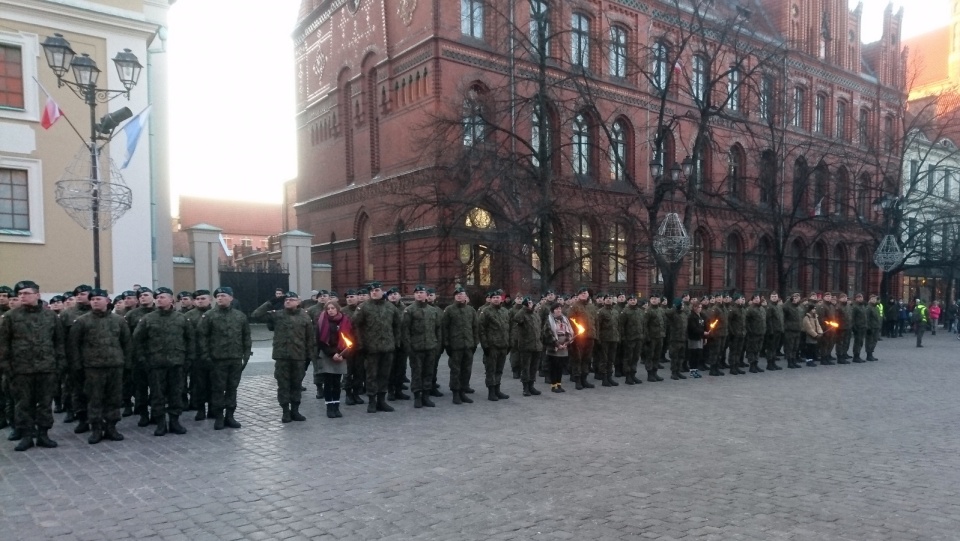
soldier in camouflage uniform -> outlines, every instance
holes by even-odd
[[[801,333],[801,325],[803,316],[801,304],[801,294],[795,291],[791,296],[789,302],[782,305],[782,310],[784,318],[784,354],[788,363],[788,368],[800,368],[803,366],[799,361],[799,357]]]
[[[190,382],[191,384],[190,399],[193,403],[191,407],[196,410],[195,421],[216,418],[210,402],[211,391],[210,386],[210,376],[211,366],[207,359],[200,355],[198,341],[195,339],[195,351],[192,365]],[[184,315],[196,331],[199,326],[200,319],[211,307],[211,295],[209,290],[201,289],[193,292],[194,308]]]
[[[742,367],[746,336],[745,303],[745,298],[740,294],[736,294],[733,305],[728,313],[728,317],[729,335],[728,333],[730,375],[741,375],[746,373],[741,369]]]
[[[646,341],[646,345],[644,349],[644,361],[647,374],[648,382],[658,382],[664,379],[657,375],[659,362],[662,356],[663,343],[666,333],[666,326],[663,312],[660,308],[660,298],[653,295],[650,299],[650,304],[644,316],[644,334]]]
[[[510,315],[508,310],[502,306],[503,290],[496,290],[491,292],[490,303],[479,315],[478,322],[480,343],[483,351],[485,374],[485,383],[488,389],[488,400],[495,401],[510,398],[500,390],[501,379],[509,346]]]
[[[58,444],[48,437],[48,431],[53,425],[52,403],[58,374],[65,360],[63,328],[55,313],[44,309],[40,301],[40,287],[32,281],[21,281],[14,286],[14,294],[20,298],[22,307],[5,312],[0,318],[0,368],[11,377],[11,388],[16,399],[15,414],[15,428],[8,439],[12,441],[21,440],[14,450],[24,451],[34,446],[34,436],[38,447],[54,448]]]
[[[142,353],[139,349],[138,343],[133,341],[133,365],[130,373],[125,373],[124,397],[127,402],[133,395],[135,402],[134,413],[139,414],[138,427],[147,427],[152,420],[148,407],[149,399],[149,373],[148,366],[142,359]],[[132,334],[143,317],[155,310],[155,302],[153,291],[148,288],[139,288],[138,297],[139,306],[128,311],[124,316]]]
[[[242,426],[235,420],[234,415],[237,405],[237,391],[243,370],[252,354],[252,343],[249,323],[246,316],[238,310],[231,307],[233,300],[233,290],[229,287],[219,287],[214,292],[216,306],[202,315],[198,327],[197,341],[199,345],[199,356],[211,366],[211,403],[215,416],[214,430],[221,430],[225,427],[237,429]]]
[[[601,381],[604,387],[618,386],[619,385],[614,379],[616,357],[620,339],[620,328],[619,315],[614,305],[616,298],[612,295],[601,294],[597,294],[597,300],[601,307],[597,313],[597,334],[599,339],[596,345],[594,359],[595,359],[597,379]]]
[[[133,333],[133,340],[144,370],[147,374],[150,388],[151,412],[157,427],[153,436],[164,436],[168,431],[178,435],[186,434],[186,429],[178,422],[183,408],[182,399],[185,367],[191,365],[195,350],[195,328],[185,316],[174,308],[173,292],[169,288],[161,287],[156,290],[156,309],[144,316],[139,322]]]
[[[623,357],[622,365],[625,376],[625,384],[630,385],[639,384],[643,382],[636,377],[637,368],[644,340],[643,329],[643,318],[644,314],[635,295],[630,295],[625,309],[621,311],[620,316],[622,353]]]
[[[867,310],[869,309],[864,302],[864,298],[862,293],[857,293],[854,298],[854,304],[851,310],[851,327],[853,335],[853,357],[852,362],[857,363],[862,363],[867,362],[860,357],[861,351],[864,345],[864,341],[867,331]]]
[[[761,306],[761,296],[758,294],[754,294],[746,311],[745,318],[746,333],[745,349],[749,367],[748,373],[761,373],[765,371],[758,367],[759,357],[763,344],[766,328],[766,315]]]
[[[533,301],[529,297],[525,297],[521,299],[519,310],[514,313],[512,320],[512,334],[511,342],[517,349],[522,383],[524,388],[523,396],[536,396],[542,393],[534,387],[540,354],[543,350],[542,335],[543,324],[539,314],[536,313]]]
[[[457,287],[454,298],[455,302],[445,309],[442,320],[442,333],[443,346],[447,352],[450,371],[450,380],[449,384],[454,404],[471,403],[474,401],[465,395],[473,391],[469,387],[474,355],[479,341],[478,316],[476,310],[468,304],[468,296],[462,288]]]
[[[776,363],[776,357],[779,346],[782,340],[783,328],[783,316],[782,309],[779,303],[779,296],[777,292],[772,292],[769,297],[769,303],[766,309],[766,328],[763,349],[767,362],[766,369],[772,371],[782,370]]]
[[[366,403],[361,396],[364,392],[366,375],[365,368],[365,354],[359,347],[355,347],[353,355],[347,357],[347,372],[344,385],[345,403],[350,406]],[[365,289],[361,288],[360,290],[346,290],[346,305],[343,309],[343,313],[353,321],[357,314],[359,307],[361,292],[366,293]]]
[[[867,330],[866,335],[866,345],[867,361],[879,361],[873,354],[878,341],[882,325],[882,317],[877,306],[878,298],[875,294],[870,296],[868,305],[866,308]]]
[[[384,298],[384,292],[379,282],[371,282],[369,291],[370,299],[362,303],[352,321],[359,342],[358,349],[363,352],[366,372],[366,388],[369,402],[367,413],[383,412],[391,412],[395,410],[386,402],[386,395],[393,359],[400,337],[400,312]]]
[[[850,343],[852,316],[851,311],[851,307],[848,301],[848,297],[845,293],[841,293],[835,297],[837,300],[837,305],[835,309],[835,319],[840,326],[835,332],[835,350],[838,364],[850,364],[848,352]]]
[[[121,417],[122,392],[124,367],[130,364],[132,347],[130,329],[121,315],[108,311],[108,293],[102,289],[95,289],[90,292],[91,310],[76,319],[69,334],[69,357],[77,364],[71,369],[84,372],[84,391],[89,400],[87,409],[91,432],[87,442],[95,445],[105,438],[112,441],[121,441],[125,438],[115,428]]]
[[[317,357],[316,326],[307,312],[301,309],[299,296],[295,292],[289,291],[284,294],[283,304],[281,310],[275,310],[271,301],[265,302],[254,311],[251,317],[255,319],[269,318],[273,323],[274,328],[272,357],[275,361],[274,375],[278,385],[277,398],[282,410],[282,423],[307,420],[299,411],[302,396],[301,383],[304,378],[307,362]]]
[[[86,433],[89,429],[87,414],[87,397],[84,391],[84,374],[82,370],[73,370],[72,367],[76,366],[74,360],[68,357],[66,363],[69,374],[67,379],[69,390],[66,394],[70,397],[70,405],[66,408],[67,414],[64,419],[64,423],[71,423],[78,420],[78,426],[74,428],[75,433]],[[80,316],[90,311],[89,292],[93,289],[88,285],[78,285],[73,292],[73,305],[65,309],[59,318],[64,328],[64,336],[66,341],[73,323]],[[70,351],[65,351],[66,355],[70,355]]]
[[[824,293],[816,305],[816,311],[819,322],[824,332],[820,338],[817,345],[821,366],[830,365],[834,365],[833,359],[830,353],[830,345],[836,330],[825,322],[829,321],[833,321],[833,308],[830,301],[831,297],[830,293]]]
[[[427,303],[427,287],[418,284],[414,289],[414,303],[404,308],[401,324],[401,334],[404,351],[409,355],[411,371],[411,389],[414,394],[414,408],[436,407],[430,398],[429,390],[433,387],[434,375],[433,355],[442,339],[442,315]]]
[[[580,288],[577,297],[566,314],[571,321],[575,335],[573,345],[569,349],[569,366],[570,378],[575,384],[577,390],[595,387],[588,380],[589,367],[593,359],[595,342],[597,338],[596,327],[596,307],[589,302],[589,291],[585,288]],[[584,328],[583,332],[579,333],[578,324]]]
[[[726,342],[725,336],[720,336],[720,331],[721,327],[726,327],[725,316],[722,307],[722,296],[715,294],[709,298],[709,310],[705,306],[702,312],[709,333],[705,344],[703,353],[705,360],[708,364],[709,370],[708,374],[712,376],[721,376],[725,375],[720,369],[720,363],[722,352]]]
[[[398,337],[392,365],[390,369],[390,375],[387,398],[389,400],[409,400],[411,397],[403,392],[407,387],[404,382],[410,381],[406,377],[408,353],[404,347],[402,340]],[[391,288],[387,293],[387,303],[395,308],[398,316],[402,321],[402,316],[405,306],[401,301],[401,294],[397,288]]]
[[[685,311],[682,299],[677,298],[674,302],[673,308],[664,312],[668,326],[671,379],[676,380],[687,379],[681,372],[686,355],[687,333],[687,312]]]
[[[0,429],[10,426],[15,426],[14,419],[14,415],[15,401],[10,388],[10,380],[12,375],[7,373],[0,366]],[[13,294],[13,289],[5,285],[0,285],[0,316],[6,313],[10,310],[10,298]]]
[[[441,337],[437,344],[436,348],[432,351],[430,356],[432,360],[432,383],[429,390],[425,392],[432,397],[442,397],[444,396],[440,389],[437,379],[437,375],[439,366],[439,361],[443,351],[442,324],[441,325]],[[427,303],[429,308],[435,313],[438,320],[442,322],[443,314],[443,310],[438,307],[436,303],[436,293],[435,288],[427,287]]]

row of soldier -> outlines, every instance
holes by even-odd
[[[448,353],[453,404],[472,403],[470,383],[474,353],[481,347],[489,401],[507,399],[500,382],[509,355],[514,377],[522,380],[524,396],[540,395],[534,384],[538,371],[556,392],[562,392],[561,373],[569,374],[577,389],[592,388],[590,373],[605,386],[642,383],[636,372],[641,358],[650,382],[663,381],[658,372],[669,355],[671,378],[700,377],[699,368],[709,366],[709,374],[760,372],[759,357],[766,357],[768,370],[779,370],[776,361],[780,349],[790,368],[799,368],[803,313],[815,311],[819,325],[829,330],[817,339],[821,364],[861,362],[860,349],[866,344],[867,360],[872,360],[880,328],[875,295],[866,304],[860,294],[850,303],[845,295],[813,295],[803,304],[797,292],[784,304],[774,292],[768,297],[718,294],[699,300],[685,296],[669,305],[665,299],[591,294],[585,289],[566,299],[549,292],[537,302],[519,296],[508,309],[502,291],[489,291],[485,305],[474,311],[464,290],[458,288],[452,304],[441,311],[434,291],[418,285],[411,304],[404,306],[396,289],[385,292],[378,282],[360,289],[348,291],[344,308],[335,295],[323,291],[305,312],[295,292],[282,293],[253,312],[254,319],[267,319],[274,331],[273,355],[283,422],[306,419],[299,411],[304,372],[312,361],[319,398],[325,398],[328,418],[340,417],[341,383],[348,405],[361,404],[366,393],[369,412],[394,411],[387,401],[407,399],[405,382],[410,382],[416,408],[435,406],[430,397],[443,396],[435,377],[442,352]],[[196,420],[215,418],[215,429],[241,426],[234,417],[240,375],[252,352],[247,317],[233,307],[230,288],[215,290],[216,310],[212,313],[210,292],[181,293],[179,310],[170,289],[129,291],[111,301],[105,291],[80,286],[65,299],[54,297],[48,305],[59,330],[49,335],[17,333],[18,318],[0,319],[0,360],[5,392],[17,396],[16,421],[10,440],[21,439],[18,449],[31,447],[34,436],[39,446],[56,446],[46,433],[52,424],[50,400],[67,411],[66,422],[78,421],[77,433],[91,432],[89,442],[122,438],[115,426],[120,417],[140,413],[139,427],[156,423],[155,435],[187,432],[178,420],[183,409],[197,409]],[[52,362],[39,362],[35,372],[51,379],[49,384],[26,384],[17,377],[28,372],[16,367],[17,351],[47,351],[34,346],[47,339],[52,345]],[[0,314],[7,316],[9,293],[28,306],[24,314],[40,314],[39,287],[23,281],[12,291],[0,289]],[[848,354],[852,337],[854,356]]]

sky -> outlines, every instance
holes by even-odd
[[[274,0],[268,3],[255,0],[179,0],[169,10],[169,52],[171,193],[175,210],[179,194],[243,201],[278,202],[282,200],[281,184],[297,176],[295,126],[295,84],[292,33],[301,0]],[[905,5],[903,39],[943,26],[949,19],[949,0],[894,0],[894,9]],[[867,43],[879,39],[882,28],[882,15],[889,0],[864,0],[862,37]],[[857,0],[850,0],[851,9]]]

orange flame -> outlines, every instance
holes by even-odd
[[[576,335],[578,336],[584,333],[585,332],[585,328],[575,319],[574,318],[570,318],[570,320],[576,328],[577,330]]]
[[[832,328],[837,328],[839,327],[839,323],[835,321],[828,321],[830,320],[824,322]]]
[[[352,347],[353,343],[345,334],[341,332],[340,335],[341,339],[345,342],[346,346],[346,350]]]
[[[709,330],[713,330],[716,326],[718,322],[718,320],[715,320],[711,322],[709,326]]]

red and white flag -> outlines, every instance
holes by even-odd
[[[63,114],[59,106],[52,97],[48,96],[41,119],[41,126],[45,129],[49,129]]]

